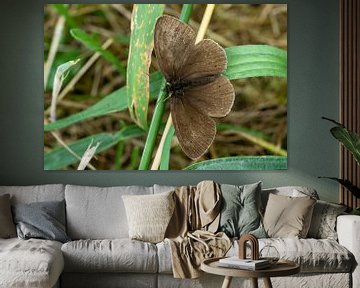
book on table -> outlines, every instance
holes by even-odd
[[[219,266],[231,268],[243,269],[252,270],[258,270],[267,268],[271,266],[271,264],[269,260],[263,259],[256,260],[246,259],[241,259],[237,256],[232,256],[234,257],[223,258],[219,260]]]

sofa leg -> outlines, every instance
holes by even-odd
[[[252,286],[254,288],[258,288],[258,279],[256,278],[251,278]]]

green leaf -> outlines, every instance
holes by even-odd
[[[195,163],[184,169],[186,170],[270,170],[287,169],[287,157],[279,156],[237,156],[235,157],[227,157],[209,160],[204,161]]]
[[[99,142],[100,144],[96,152],[96,154],[109,148],[116,144],[120,141],[140,136],[144,134],[144,131],[139,128],[135,126],[129,126],[124,128],[120,131],[116,133],[112,134],[108,133],[102,133],[90,136],[77,141],[69,145],[69,148],[81,157],[84,153],[92,141],[95,144]],[[65,167],[72,164],[79,162],[79,160],[67,150],[63,147],[59,147],[44,155],[44,170],[57,170]]]
[[[274,47],[263,45],[244,45],[242,46],[236,46],[225,49],[228,56],[228,67],[225,74],[231,79],[235,79],[242,78],[260,76],[281,76],[286,77],[286,66],[287,60],[286,51]],[[80,121],[82,121],[90,118],[102,116],[107,114],[121,111],[127,108],[126,93],[126,87],[123,87],[118,90],[105,97],[104,99],[90,107],[86,110],[44,126],[45,132],[66,127]],[[159,72],[151,74],[150,79],[150,98],[156,99],[159,93],[162,81],[163,78]],[[256,62],[251,66],[249,62],[243,67],[241,63],[246,62],[241,58],[248,59],[252,58]],[[265,61],[266,56],[269,59],[276,59],[273,61]],[[257,56],[264,61],[257,61],[255,56]],[[271,65],[272,69],[269,69],[269,65]],[[156,84],[152,82],[156,80]],[[125,106],[121,105],[125,102]]]
[[[92,106],[83,111],[62,119],[58,120],[55,122],[44,125],[44,131],[47,132],[67,127],[78,122],[82,121],[96,117],[105,115],[121,111],[127,108],[126,87],[122,87],[104,98]],[[150,79],[150,98],[153,99],[158,95],[163,79],[163,76],[158,72],[151,74]]]
[[[162,151],[161,158],[160,166],[160,170],[169,170],[170,155],[172,138],[173,138],[175,131],[174,126],[171,126],[170,130],[169,131],[166,136],[163,149]]]
[[[130,45],[128,61],[127,78],[127,86],[128,106],[132,119],[141,127],[145,129],[147,126],[147,116],[149,101],[149,79],[148,74],[151,61],[151,57],[154,44],[154,29],[157,18],[162,15],[165,5],[163,4],[135,4],[132,12],[131,29]]]
[[[334,177],[319,177],[317,178],[322,178],[329,179],[335,181],[336,181],[342,185],[352,193],[356,198],[360,198],[360,188],[356,186],[349,180],[342,179]]]
[[[225,74],[230,80],[242,78],[265,76],[287,77],[287,52],[278,48],[266,45],[244,45],[240,46],[236,46],[227,48],[226,51],[228,63],[227,70]]]
[[[333,123],[337,125],[337,127],[333,127],[330,131],[334,137],[344,145],[353,155],[355,159],[358,163],[360,166],[360,136],[354,132],[348,129],[342,124],[332,119],[326,117],[322,117],[322,119],[324,119]]]
[[[330,130],[333,136],[343,144],[352,154],[359,165],[360,165],[360,136],[355,133],[342,126],[337,126],[339,127],[334,127]]]
[[[109,51],[102,48],[102,45],[98,35],[93,34],[89,34],[84,31],[80,29],[71,29],[70,32],[73,38],[80,42],[84,45],[89,49],[93,51],[97,52],[106,60],[115,66],[119,73],[124,76],[126,75],[126,70],[124,66],[118,59],[118,58]]]

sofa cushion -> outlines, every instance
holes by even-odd
[[[153,187],[131,186],[105,187],[104,188],[89,186],[66,185],[65,192],[67,223],[67,230],[68,236],[72,239],[105,239],[128,238],[128,227],[125,209],[122,199],[122,195],[132,195],[153,194]]]
[[[16,238],[10,239],[0,239],[0,287],[17,287],[21,288],[25,287],[29,288],[36,287],[53,287],[57,281],[64,267],[64,262],[61,250],[61,243],[54,241],[36,239],[24,240]]]
[[[261,197],[262,213],[263,211],[264,214],[267,203],[270,194],[293,197],[303,197],[310,196],[310,197],[315,199],[319,199],[319,197],[315,189],[309,187],[299,186],[285,186],[283,187],[279,187],[264,189],[262,190]]]
[[[48,184],[46,185],[22,186],[0,186],[0,195],[6,194],[10,194],[11,204],[22,203],[27,203],[45,201],[59,201],[64,200],[64,193],[65,185],[61,184]]]
[[[261,221],[261,216],[259,212],[260,206],[261,187],[262,183],[258,181],[257,183],[240,186],[235,185],[221,184],[222,200],[222,204],[219,229],[218,230],[226,233],[230,237],[239,237],[244,234],[250,233],[259,238],[265,238],[266,234]]]
[[[120,272],[143,273],[155,273],[158,267],[156,246],[150,243],[127,239],[107,239],[103,240],[81,240],[68,242],[63,245],[61,249],[63,253],[65,262],[65,272]]]
[[[11,211],[10,196],[7,194],[3,194],[5,195],[0,196],[0,238],[9,238],[16,237],[16,231]]]
[[[336,223],[337,217],[345,212],[347,208],[347,206],[330,203],[324,201],[318,200],[315,204],[310,227],[307,237],[311,238],[320,239],[328,239],[337,240]]]
[[[129,227],[129,238],[154,243],[164,240],[164,236],[168,225],[173,214],[175,205],[175,201],[173,195],[174,191],[162,193],[154,195],[124,195],[123,198],[125,208]]]
[[[65,221],[65,200],[60,201],[51,201],[28,203],[29,204],[19,203],[14,205],[13,208],[14,220],[16,225],[18,237],[24,239],[36,238],[40,239],[53,240],[61,242],[65,242],[70,240],[66,234]]]
[[[313,208],[316,202],[316,200],[307,196],[308,197],[292,197],[270,194],[263,221],[266,232],[269,237],[282,237],[280,238],[298,237],[305,238],[309,230]]]

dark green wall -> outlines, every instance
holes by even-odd
[[[338,0],[306,0],[276,1],[289,4],[289,82],[288,130],[289,169],[285,171],[251,172],[158,172],[66,171],[62,172],[43,171],[43,8],[43,2],[38,0],[25,1],[3,0],[1,4],[0,31],[0,148],[1,154],[0,185],[21,185],[45,183],[67,183],[102,186],[139,184],[150,185],[154,183],[179,185],[184,184],[191,184],[204,179],[213,179],[222,183],[242,184],[262,179],[266,187],[282,185],[307,185],[315,187],[324,200],[338,201],[338,186],[329,181],[316,178],[320,175],[338,176],[338,145],[331,137],[329,131],[330,125],[320,118],[326,116],[338,119],[338,111]],[[244,1],[240,3],[265,3],[270,1]]]

